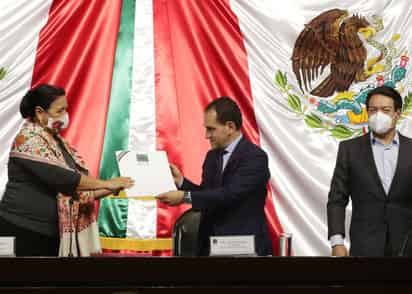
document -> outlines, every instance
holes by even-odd
[[[125,190],[127,197],[146,197],[155,196],[161,193],[171,191],[176,189],[169,165],[167,155],[165,151],[140,152],[136,151],[117,151],[116,156],[121,176],[133,178],[135,182],[134,186]]]

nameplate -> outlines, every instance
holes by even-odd
[[[0,256],[15,256],[15,237],[0,237]]]
[[[241,236],[210,236],[210,256],[217,256],[226,255],[224,256],[233,255],[241,255],[256,256],[255,247],[254,235],[243,235]]]

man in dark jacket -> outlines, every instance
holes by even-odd
[[[192,203],[193,208],[201,211],[201,220],[199,228],[199,255],[209,255],[209,236],[254,235],[256,255],[270,255],[272,251],[264,210],[265,201],[267,192],[266,186],[270,175],[268,167],[268,159],[266,153],[260,148],[246,139],[241,133],[242,119],[240,109],[234,101],[226,97],[221,97],[209,104],[205,111],[204,124],[207,138],[210,142],[212,148],[207,154],[203,166],[202,181],[200,185],[195,184],[183,177],[178,168],[172,165],[172,171],[176,184],[181,190],[168,192],[157,196],[161,201],[170,205],[175,205],[183,202]]]
[[[345,234],[345,210],[350,197],[352,201],[352,216],[350,230],[350,238],[351,244],[350,255],[357,256],[394,256],[399,254],[405,239],[412,226],[412,182],[409,178],[412,174],[412,140],[399,134],[396,130],[396,124],[400,116],[402,108],[402,99],[397,91],[389,87],[383,86],[369,92],[366,102],[369,118],[369,127],[372,132],[360,137],[340,143],[334,175],[331,184],[327,207],[329,236],[332,247],[332,255],[345,257],[348,253],[343,241]]]

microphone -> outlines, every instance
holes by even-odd
[[[74,257],[73,250],[72,251],[73,237],[73,232],[74,234],[73,225],[73,200],[79,200],[79,195],[78,193],[74,193],[74,194],[69,200],[69,220],[70,224],[69,229],[69,248],[68,257]],[[75,195],[76,195],[78,199],[75,199]]]
[[[398,256],[405,256],[405,252],[409,243],[409,238],[412,232],[412,231],[408,231],[403,242],[399,252]]]

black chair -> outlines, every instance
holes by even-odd
[[[191,208],[184,212],[176,221],[173,228],[173,256],[197,256],[198,232],[201,213]]]

